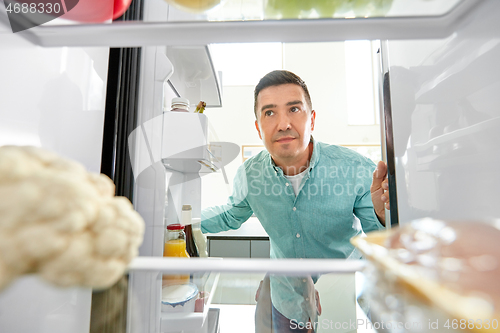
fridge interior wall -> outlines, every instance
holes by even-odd
[[[90,48],[70,48],[66,47],[44,48],[34,45],[0,25],[0,145],[29,145],[41,147],[82,163],[90,172],[100,172],[109,47]],[[33,275],[20,278],[0,293],[0,332],[77,332],[85,333],[89,332],[91,293],[91,288],[56,288]]]
[[[500,217],[500,191],[500,175],[497,167],[500,162],[500,77],[500,23],[498,19],[500,1],[486,1],[476,8],[455,33],[443,40],[390,41],[387,44],[390,79],[397,191],[400,224],[426,216],[444,219],[474,220]]]

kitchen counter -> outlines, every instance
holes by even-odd
[[[225,231],[218,233],[209,233],[205,234],[208,239],[223,239],[246,240],[268,240],[269,236],[268,235],[256,217],[252,217],[241,225],[239,229],[235,230],[231,230]]]

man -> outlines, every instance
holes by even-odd
[[[351,237],[370,231],[382,228],[385,223],[384,203],[388,204],[387,185],[385,164],[381,162],[374,173],[375,165],[368,159],[349,149],[318,142],[312,138],[316,117],[306,85],[296,74],[282,70],[269,73],[261,79],[255,89],[254,97],[255,127],[267,150],[246,161],[238,170],[233,187],[233,193],[226,205],[210,208],[202,212],[202,231],[212,233],[238,228],[254,213],[270,237],[271,258],[360,258],[349,241]],[[291,321],[306,323],[316,321],[316,309],[307,295],[315,293],[311,279],[276,277],[267,282],[270,288],[274,329],[279,332],[302,332],[298,329],[291,329]],[[288,322],[288,327],[276,326]]]

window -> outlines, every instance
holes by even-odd
[[[377,100],[374,87],[376,87],[374,80],[372,42],[365,40],[359,41],[345,41],[345,59],[346,81],[348,112],[348,125],[374,125],[380,123],[377,114],[378,107],[376,106]]]
[[[255,86],[264,75],[271,71],[283,68],[282,43],[237,43],[235,44],[211,44],[210,48],[215,67],[217,71],[222,71],[222,83],[226,86],[239,86],[248,85]]]

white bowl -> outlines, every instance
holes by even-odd
[[[196,285],[192,283],[185,284],[177,284],[164,286],[162,289],[162,312],[176,313],[185,312],[185,313],[194,312],[195,306],[195,302],[197,298],[198,294],[198,289]]]

